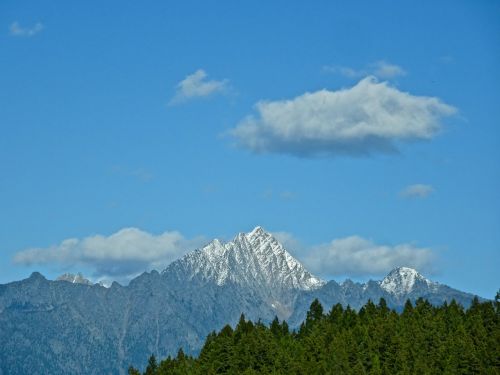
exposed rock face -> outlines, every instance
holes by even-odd
[[[64,273],[57,278],[56,281],[66,281],[72,283],[83,284],[88,285],[92,285],[91,281],[83,277],[84,276],[80,273],[75,274],[69,273]]]
[[[34,273],[27,279],[0,286],[0,374],[125,374],[129,365],[143,368],[150,354],[154,354],[159,358],[176,353],[179,347],[190,353],[197,353],[208,334],[228,323],[235,324],[242,312],[248,319],[270,321],[276,316],[289,320],[293,328],[303,320],[312,300],[317,297],[328,311],[335,302],[359,308],[369,299],[377,302],[382,296],[390,307],[401,309],[407,299],[427,298],[431,303],[440,304],[453,298],[467,306],[474,296],[428,280],[410,268],[397,268],[381,281],[372,281],[362,284],[348,280],[340,284],[334,281],[326,283],[308,272],[272,235],[257,227],[250,233],[237,235],[232,241],[226,243],[216,240],[169,265],[161,274],[155,271],[142,274],[125,287],[113,282],[109,289],[97,284],[93,285],[80,275],[65,275],[58,281],[48,281],[40,273]]]
[[[309,273],[296,259],[292,257],[276,239],[260,227],[256,228],[248,234],[242,233],[238,234],[232,241],[224,243],[216,239],[201,249],[195,251],[172,263],[161,274],[173,283],[179,283],[183,285],[194,279],[198,279],[203,282],[214,283],[219,286],[234,284],[243,289],[250,291],[272,308],[275,314],[282,319],[288,318],[292,312],[293,304],[297,292],[317,289],[326,283]]]

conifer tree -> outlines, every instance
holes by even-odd
[[[156,357],[153,355],[151,355],[148,361],[148,365],[146,369],[145,375],[156,375],[158,367]]]

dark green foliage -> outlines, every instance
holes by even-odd
[[[188,357],[180,349],[175,359],[167,358],[157,365],[155,357],[151,356],[145,374],[163,375],[170,374],[354,374],[500,374],[500,324],[499,297],[497,293],[496,301],[480,303],[476,298],[467,311],[453,301],[437,308],[421,298],[414,305],[408,300],[401,315],[390,309],[382,298],[377,305],[370,301],[357,312],[349,307],[344,308],[338,303],[326,315],[318,299],[312,303],[306,319],[297,333],[289,331],[288,325],[275,318],[268,328],[260,322],[254,323],[247,321],[243,314],[234,329],[228,325],[219,332],[209,334],[198,358]],[[137,370],[130,368],[129,374],[140,374]]]
[[[153,355],[152,354],[148,361],[148,365],[145,372],[145,375],[156,375],[157,373],[158,366],[157,364],[156,357]]]

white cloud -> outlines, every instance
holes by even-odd
[[[54,266],[71,267],[82,266],[93,270],[93,276],[97,278],[109,278],[117,280],[129,279],[146,270],[161,269],[174,260],[205,243],[205,239],[200,237],[188,240],[177,231],[165,232],[157,236],[135,228],[124,228],[109,236],[95,235],[80,239],[74,238],[64,240],[60,244],[45,248],[31,248],[18,252],[14,257],[14,263],[26,265],[43,264]]]
[[[11,36],[27,37],[31,37],[37,34],[43,30],[44,28],[43,24],[39,22],[34,25],[31,27],[21,27],[21,25],[17,22],[13,22],[10,26],[9,31]]]
[[[204,70],[200,69],[188,76],[176,85],[176,93],[169,103],[169,105],[173,105],[181,103],[194,98],[206,97],[218,93],[222,93],[228,89],[228,80],[207,80],[207,74]]]
[[[228,133],[236,139],[237,144],[258,153],[284,153],[300,156],[368,155],[375,152],[390,153],[397,152],[398,143],[432,139],[441,129],[440,118],[456,114],[456,109],[435,97],[415,96],[392,87],[386,82],[379,82],[372,76],[363,79],[353,87],[336,91],[322,90],[304,94],[288,100],[258,102],[255,107],[257,114],[246,117]]]
[[[404,198],[425,198],[435,191],[435,190],[431,185],[419,184],[415,184],[406,187],[400,192],[400,196]]]
[[[324,275],[348,275],[352,276],[383,275],[400,266],[407,266],[422,271],[427,271],[431,268],[434,258],[434,254],[431,249],[425,248],[419,248],[411,244],[401,244],[393,246],[376,244],[371,241],[358,236],[352,236],[334,240],[329,243],[314,247],[304,259],[304,263],[314,272]]]
[[[330,73],[339,74],[346,77],[351,78],[359,78],[372,75],[373,76],[384,79],[395,78],[393,77],[403,76],[407,74],[405,70],[401,67],[395,64],[390,63],[382,60],[371,63],[368,66],[362,69],[356,69],[349,67],[337,65],[332,65],[324,66],[323,70]]]
[[[371,63],[372,73],[370,73],[378,77],[383,79],[394,78],[392,77],[402,76],[406,75],[406,71],[402,68],[400,66],[383,61],[379,61],[372,64]]]

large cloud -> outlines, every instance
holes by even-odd
[[[155,269],[161,269],[173,260],[181,256],[188,251],[197,248],[205,242],[204,238],[187,239],[179,233],[175,231],[154,235],[135,228],[125,228],[109,236],[95,235],[80,239],[73,238],[64,240],[60,244],[46,248],[32,248],[18,252],[14,257],[14,262],[25,265],[44,264],[53,266],[57,265],[68,268],[82,266],[93,270],[94,278],[111,278],[117,280],[126,280],[146,270]]]
[[[434,258],[434,254],[432,250],[428,248],[420,248],[411,244],[385,245],[380,245],[358,236],[352,236],[334,240],[329,243],[313,247],[304,258],[304,262],[313,271],[323,275],[346,275],[355,276],[382,275],[386,274],[393,269],[400,266],[406,266],[414,268],[420,271],[431,271]]]
[[[434,97],[416,96],[401,91],[385,82],[378,82],[375,77],[371,76],[361,80],[353,87],[336,91],[323,90],[304,94],[290,100],[272,101],[261,101],[256,104],[256,114],[247,117],[229,132],[239,145],[258,153],[285,153],[300,156],[368,155],[377,152],[389,153],[397,152],[398,143],[432,139],[441,129],[440,121],[442,117],[453,115],[457,110]]]

